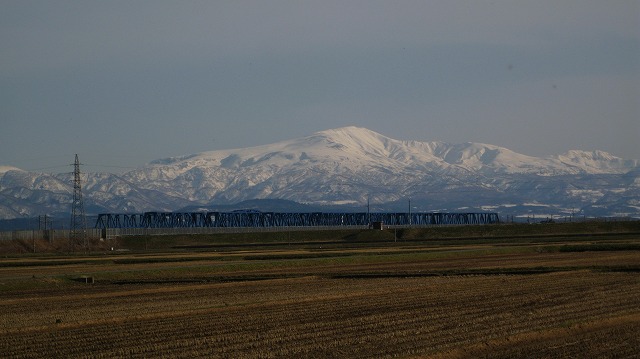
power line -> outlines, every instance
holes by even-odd
[[[111,165],[89,164],[83,164],[84,166],[95,167],[111,168],[130,169],[137,169],[140,167],[126,166]]]
[[[110,165],[92,164],[88,164],[82,163],[83,166],[88,167],[108,168],[129,169],[137,169],[141,167],[137,166],[139,167],[127,166]],[[73,164],[68,164],[66,165],[59,165],[44,167],[39,168],[25,169],[25,171],[32,172],[36,172],[44,170],[54,169],[61,168],[68,168],[69,166],[73,166]]]
[[[50,169],[61,168],[67,168],[71,165],[58,165],[56,166],[52,166],[40,168],[30,169],[26,169],[25,171],[33,172]]]

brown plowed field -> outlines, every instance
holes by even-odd
[[[7,259],[0,270],[0,356],[10,358],[55,357],[63,358],[222,357],[234,358],[307,357],[381,358],[386,357],[434,357],[438,358],[515,357],[640,357],[640,250],[616,248],[596,251],[562,252],[538,245],[509,247],[508,242],[487,242],[471,247],[452,246],[448,248],[401,244],[383,251],[367,251],[364,247],[356,251],[324,249],[320,257],[317,251],[278,248],[258,252],[262,257],[250,257],[246,251],[220,254],[211,252],[74,257],[65,264],[64,258]],[[73,281],[82,273],[96,278],[94,285]],[[638,238],[626,236],[624,244],[637,244]]]

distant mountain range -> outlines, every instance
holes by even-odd
[[[265,210],[329,210],[364,211],[368,202],[372,211],[409,211],[409,204],[413,211],[495,211],[502,215],[529,216],[627,216],[640,217],[640,164],[638,160],[622,159],[601,151],[570,151],[564,154],[542,158],[523,155],[498,146],[476,143],[457,144],[395,140],[364,128],[346,127],[318,132],[309,136],[256,147],[206,152],[157,160],[143,167],[122,174],[83,173],[83,194],[87,213],[134,213],[147,211],[222,210],[241,207]],[[40,215],[69,216],[73,190],[71,174],[49,174],[24,171],[13,167],[0,166],[0,219],[32,217]]]

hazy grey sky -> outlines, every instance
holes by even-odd
[[[560,0],[308,1],[111,1],[2,1],[0,15],[0,164],[63,173],[77,152],[87,171],[123,171],[113,166],[138,166],[155,159],[212,150],[254,146],[306,135],[320,130],[351,125],[365,127],[397,139],[430,141],[491,143],[533,156],[558,154],[571,149],[604,150],[621,157],[640,159],[640,1]]]

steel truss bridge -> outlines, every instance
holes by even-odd
[[[332,226],[369,226],[375,222],[381,222],[386,226],[408,226],[488,224],[500,223],[498,213],[369,213],[365,212],[355,213],[326,213],[322,212],[298,213],[265,212],[253,211],[235,211],[233,212],[147,212],[140,214],[99,214],[95,227],[101,229],[118,228],[223,228],[252,227],[256,228],[275,227],[309,227]]]

